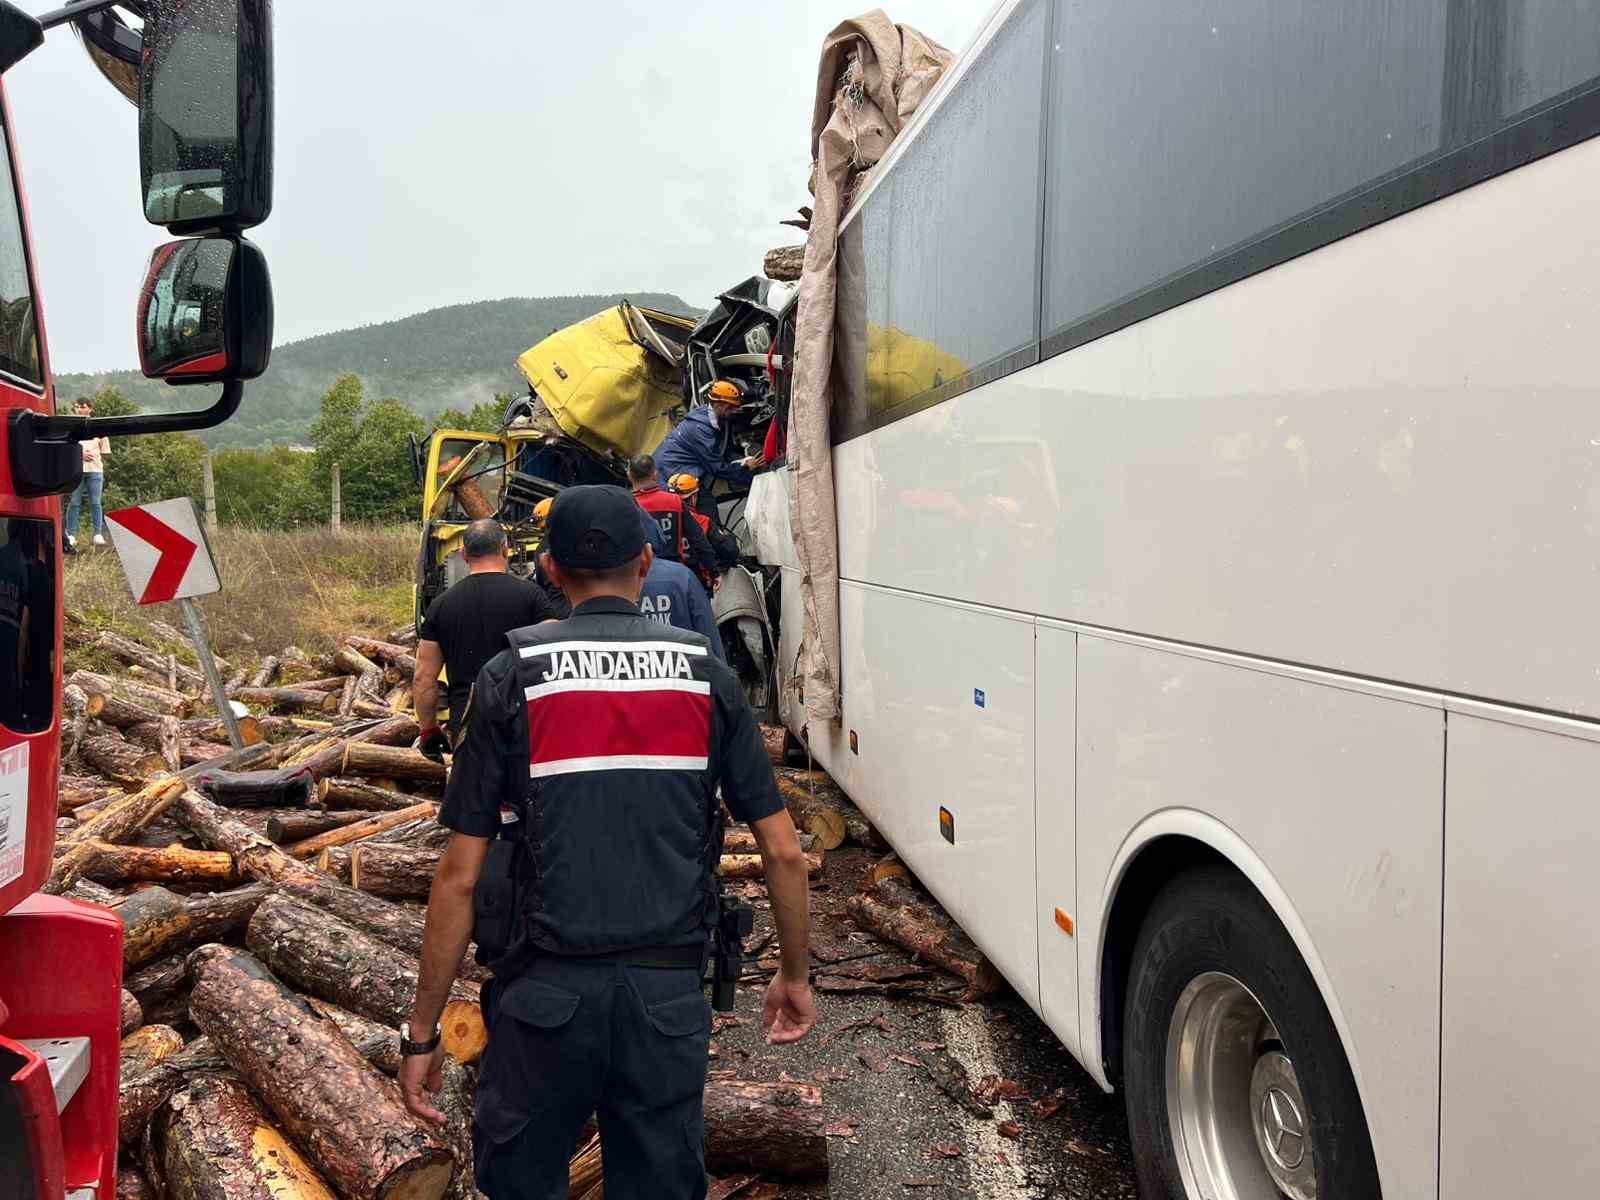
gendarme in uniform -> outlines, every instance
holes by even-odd
[[[755,721],[731,670],[708,653],[704,637],[647,620],[626,598],[608,597],[583,602],[563,621],[517,630],[477,678],[466,740],[457,754],[439,821],[460,833],[489,838],[501,830],[503,804],[521,813],[525,855],[512,942],[483,995],[490,1032],[476,1103],[479,1185],[492,1199],[566,1197],[568,1160],[583,1122],[597,1112],[604,1149],[608,1199],[703,1197],[703,1101],[711,1012],[700,983],[708,937],[716,916],[714,820],[718,791],[735,819],[756,821],[783,808]],[[621,488],[579,487],[562,492],[550,511],[548,549],[563,569],[603,571],[637,559],[645,546],[637,506]]]

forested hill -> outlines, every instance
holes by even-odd
[[[697,311],[673,294],[643,293],[499,299],[439,308],[394,321],[339,331],[275,347],[267,374],[247,386],[240,412],[226,424],[201,436],[213,445],[249,446],[303,443],[323,396],[341,372],[359,374],[368,397],[396,397],[427,419],[450,407],[466,410],[500,392],[523,392],[526,387],[515,367],[515,358],[549,333],[627,299],[644,306],[687,314]],[[57,375],[57,395],[60,403],[114,384],[144,409],[163,410],[198,407],[216,394],[217,388],[176,389],[133,372]]]

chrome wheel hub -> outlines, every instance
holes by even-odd
[[[1169,1029],[1166,1066],[1167,1107],[1172,1137],[1184,1185],[1193,1200],[1317,1200],[1314,1145],[1310,1115],[1291,1060],[1284,1051],[1276,1029],[1260,1003],[1243,984],[1226,973],[1210,972],[1194,978],[1179,997]]]

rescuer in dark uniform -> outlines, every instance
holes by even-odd
[[[427,1097],[441,1086],[437,1022],[474,925],[474,892],[478,891],[480,952],[491,908],[484,900],[509,839],[518,883],[482,995],[490,1038],[482,1064],[476,1110],[477,1184],[493,1200],[557,1200],[567,1195],[568,1160],[585,1119],[597,1112],[604,1149],[608,1200],[700,1200],[704,1197],[703,1098],[711,1016],[701,984],[710,931],[726,929],[726,911],[713,873],[720,853],[719,794],[733,816],[749,822],[764,860],[782,963],[766,995],[764,1017],[770,1042],[794,1042],[811,1028],[806,868],[794,827],[779,797],[757,726],[733,673],[708,653],[704,637],[645,619],[636,604],[652,558],[635,501],[619,487],[580,486],[557,496],[548,515],[546,568],[573,604],[569,619],[513,631],[476,680],[466,738],[456,757],[439,820],[453,832],[432,884],[416,1001],[402,1036],[401,1088],[410,1111],[437,1124],[444,1119]],[[505,825],[502,806],[521,818]]]
[[[629,461],[629,474],[637,504],[657,522],[667,547],[665,556],[690,568],[706,585],[708,592],[713,590],[719,573],[715,553],[701,526],[689,516],[681,496],[660,486],[656,461],[650,454],[642,454]]]

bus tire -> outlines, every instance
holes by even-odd
[[[1140,1193],[1144,1200],[1226,1200],[1259,1195],[1365,1200],[1381,1196],[1375,1160],[1359,1095],[1334,1025],[1314,981],[1284,927],[1249,882],[1228,866],[1215,865],[1190,869],[1174,877],[1155,898],[1135,942],[1124,1008],[1123,1083]]]

